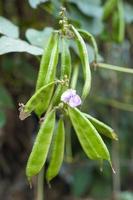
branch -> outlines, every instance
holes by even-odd
[[[102,63],[93,63],[94,68],[95,67],[107,69],[117,71],[117,72],[128,73],[133,74],[133,69],[131,68],[120,67],[118,66],[108,64]]]

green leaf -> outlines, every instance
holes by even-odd
[[[15,39],[4,36],[3,35],[0,39],[0,55],[7,54],[5,53],[18,52],[25,52],[29,53],[33,55],[42,55],[43,51],[43,49],[31,45],[25,41],[19,39]]]
[[[102,21],[101,18],[93,18],[90,22],[87,28],[87,32],[88,31],[94,35],[100,35],[98,34],[102,33],[104,26]],[[85,25],[84,24],[83,28],[86,29]]]
[[[29,3],[31,7],[35,9],[35,7],[36,9],[38,5],[42,3],[49,1],[47,0],[29,0]]]
[[[7,19],[1,16],[0,17],[0,33],[8,36],[14,38],[18,38],[19,36],[19,31],[18,27],[11,22]]]
[[[0,107],[3,108],[12,108],[13,106],[13,102],[11,97],[9,93],[5,87],[1,85],[0,86]]]
[[[94,35],[100,35],[98,34],[102,33],[104,26],[101,18],[97,18],[95,17],[91,18],[82,14],[79,9],[77,9],[74,5],[70,5],[69,8],[68,13],[68,17],[73,23],[73,24],[75,23],[78,28],[80,28],[84,29]]]
[[[103,13],[102,7],[100,5],[100,0],[81,0],[83,1],[79,0],[69,0],[69,2],[76,4],[78,8],[79,8],[81,12],[88,16],[100,18],[102,15],[102,11]]]
[[[80,143],[84,151],[89,158],[99,160],[100,158],[100,160],[104,159],[109,161],[110,163],[110,156],[108,150],[101,137],[98,133],[94,126],[91,123],[79,110],[75,108],[70,108],[69,106],[68,110],[69,116],[76,133]]]
[[[52,33],[53,29],[52,27],[48,27],[46,28],[41,31],[39,31],[35,29],[28,29],[25,34],[28,41],[33,45],[43,48],[45,48],[45,45],[48,39],[50,34]]]
[[[2,128],[6,123],[6,117],[5,112],[1,110],[0,113],[0,128]]]

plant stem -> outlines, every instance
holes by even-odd
[[[133,105],[131,104],[121,102],[117,100],[112,99],[108,99],[101,97],[96,96],[92,96],[91,98],[92,100],[102,104],[108,105],[117,109],[119,109],[125,111],[133,112]]]
[[[44,167],[43,167],[38,176],[37,185],[37,196],[36,200],[44,200]]]
[[[121,72],[133,74],[133,69],[131,68],[120,67],[118,66],[108,64],[102,63],[97,63],[93,65],[99,68],[102,68],[112,70],[114,70],[118,72]]]
[[[72,153],[71,138],[71,125],[69,120],[67,118],[66,120],[66,128],[67,126],[66,135],[66,161],[68,162],[72,162],[73,158],[72,157]]]

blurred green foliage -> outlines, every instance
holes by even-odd
[[[15,110],[19,102],[24,102],[29,98],[29,93],[33,92],[39,65],[40,55],[42,54],[45,43],[52,28],[58,29],[58,14],[61,5],[67,7],[67,14],[69,21],[79,28],[84,28],[95,36],[99,47],[99,59],[108,63],[132,68],[133,44],[133,1],[123,1],[124,5],[125,39],[120,43],[113,37],[114,28],[111,15],[108,20],[104,21],[102,17],[105,3],[107,1],[97,0],[55,0],[47,1],[42,0],[14,1],[0,1],[0,11],[1,15],[0,20],[0,81],[0,129],[6,125],[7,111],[11,109]],[[119,73],[113,71],[100,69],[92,69],[93,78],[92,83],[91,93],[85,103],[83,110],[84,110],[115,128],[119,136],[119,144],[109,144],[108,139],[106,142],[112,151],[112,156],[116,170],[116,177],[112,176],[109,166],[105,164],[102,175],[99,171],[98,164],[91,161],[86,161],[85,157],[74,135],[72,133],[72,140],[74,145],[73,154],[77,164],[71,165],[71,170],[67,170],[64,163],[63,170],[69,175],[66,179],[70,186],[72,194],[76,196],[91,196],[95,199],[110,199],[111,196],[115,195],[115,191],[120,192],[129,190],[129,192],[122,192],[118,198],[120,200],[129,200],[133,198],[131,192],[133,189],[133,167],[131,162],[133,158],[132,139],[133,125],[132,121],[133,89],[133,79],[131,75]],[[79,60],[74,45],[70,42],[73,60],[73,67],[77,64]],[[93,62],[93,51],[91,46],[87,44],[90,61]],[[78,89],[81,90],[82,74],[78,82]],[[21,54],[11,52],[27,52]],[[6,56],[1,54],[11,53]]]

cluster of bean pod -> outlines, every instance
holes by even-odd
[[[65,138],[65,130],[67,129],[64,122],[66,118],[69,118],[81,145],[83,149],[86,154],[90,159],[103,160],[107,160],[111,163],[110,155],[107,148],[100,135],[100,133],[112,139],[117,140],[117,136],[114,132],[113,129],[91,116],[84,113],[74,106],[70,106],[69,103],[61,101],[61,96],[68,90],[75,89],[77,81],[78,75],[78,68],[76,67],[72,70],[71,60],[71,56],[68,41],[71,34],[73,40],[76,42],[82,66],[83,75],[84,79],[84,84],[82,90],[81,98],[82,103],[89,93],[91,85],[91,74],[88,55],[86,45],[83,38],[84,38],[88,41],[91,41],[94,48],[95,62],[97,58],[97,46],[95,40],[91,34],[83,30],[77,30],[73,25],[69,24],[65,24],[65,29],[62,29],[62,31],[53,31],[50,36],[45,47],[43,55],[41,59],[40,65],[40,69],[38,75],[35,92],[25,105],[21,104],[20,111],[20,119],[23,120],[27,117],[34,111],[40,119],[44,115],[43,119],[40,124],[40,128],[35,140],[31,153],[29,157],[26,169],[26,174],[29,180],[34,176],[38,174],[45,164],[51,144],[52,142],[52,148],[50,152],[50,160],[48,168],[46,172],[46,178],[48,182],[50,181],[58,174],[64,158]],[[60,78],[57,77],[57,66],[59,62],[59,54],[61,54],[60,71]],[[56,114],[58,110],[59,115],[59,119],[56,120]],[[55,126],[56,122],[57,120],[57,126]],[[60,51],[58,50],[60,45]]]
[[[112,29],[111,34],[112,32],[112,37],[115,41],[120,43],[124,40],[125,32],[125,26],[124,11],[123,0],[107,0],[104,6],[103,16],[103,20],[109,22],[109,20],[113,21],[112,22],[111,25],[112,23]],[[107,23],[109,24],[111,23]]]

